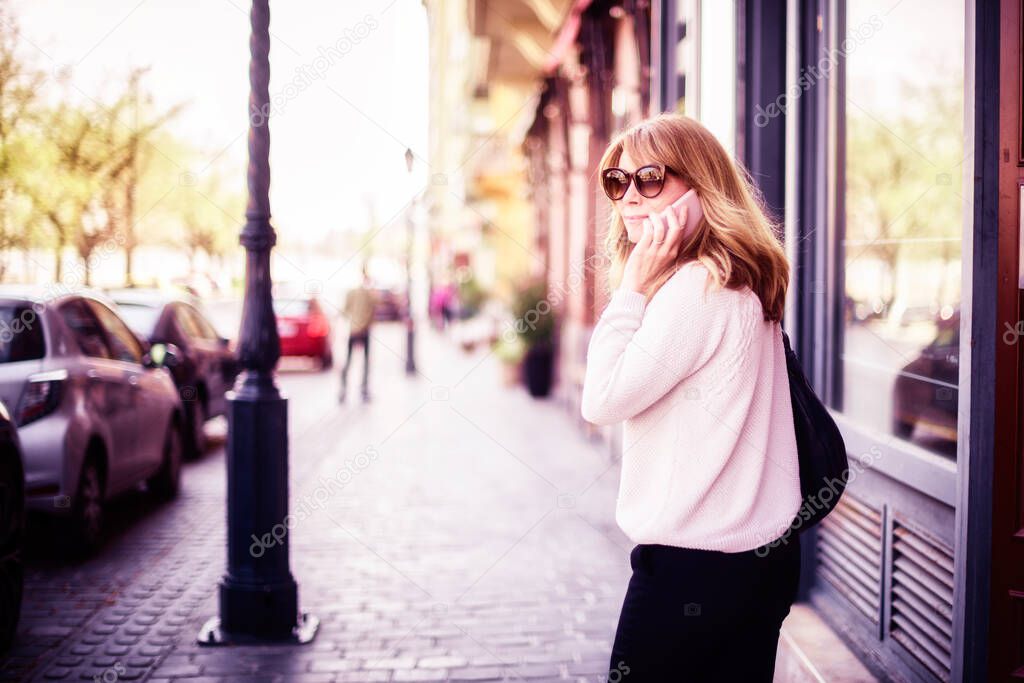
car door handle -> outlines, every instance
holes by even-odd
[[[88,368],[86,375],[88,379],[96,379],[100,376],[97,370],[90,368],[89,370]]]

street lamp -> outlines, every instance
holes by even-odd
[[[412,256],[414,237],[414,226],[412,212],[415,205],[415,195],[410,202],[407,212],[407,222],[406,265],[406,320],[407,344],[406,373],[410,375],[416,372],[414,356],[415,328],[415,323],[412,310]],[[411,180],[414,160],[414,155],[409,147],[405,152],[405,160]]]
[[[298,587],[289,570],[289,542],[285,523],[288,516],[288,455],[287,400],[277,389],[273,372],[281,353],[271,295],[270,251],[277,239],[270,221],[269,190],[269,0],[253,0],[251,9],[249,126],[246,223],[238,239],[246,250],[246,282],[237,356],[242,370],[227,397],[227,570],[219,585],[219,615],[208,619],[198,635],[199,645],[224,645],[253,642],[310,642],[320,622],[313,616],[298,613]]]

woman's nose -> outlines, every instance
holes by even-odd
[[[643,199],[635,187],[635,183],[631,182],[628,187],[622,199],[623,203],[634,205],[639,205]]]

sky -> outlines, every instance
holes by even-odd
[[[425,163],[417,163],[411,179],[403,156],[408,146],[422,160],[428,160],[428,39],[426,12],[419,0],[373,0],[358,3],[329,0],[278,1],[271,1],[271,95],[278,103],[271,115],[271,206],[275,230],[290,242],[315,243],[331,231],[367,228],[369,196],[381,221],[397,213],[427,177]],[[158,109],[187,101],[186,110],[169,125],[172,132],[209,152],[209,161],[238,171],[238,190],[245,190],[249,41],[248,4],[241,0],[108,0],[70,3],[65,0],[12,0],[12,10],[21,28],[25,55],[51,74],[70,66],[73,93],[108,102],[111,82],[122,80],[130,67],[151,65],[145,81]],[[198,175],[208,166],[187,169]]]

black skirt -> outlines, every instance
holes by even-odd
[[[622,606],[609,664],[608,683],[744,682],[772,682],[780,627],[797,595],[800,571],[799,534],[793,534],[780,543],[738,553],[691,549],[657,544],[639,544],[631,551],[630,562],[633,571]]]

